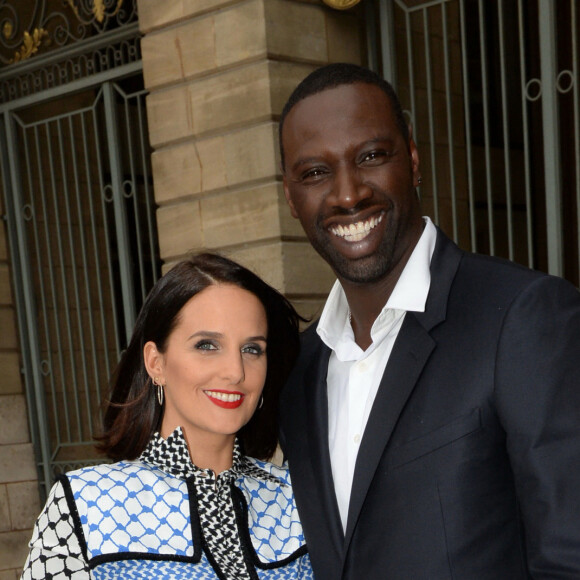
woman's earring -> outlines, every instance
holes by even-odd
[[[421,185],[422,181],[422,177],[420,175],[417,180],[418,181],[418,185]]]
[[[264,397],[262,393],[258,407],[258,409],[261,409],[263,406],[264,401]]]
[[[157,388],[157,398],[160,406],[163,406],[164,397],[164,393],[163,386],[157,377],[153,379],[153,383]]]

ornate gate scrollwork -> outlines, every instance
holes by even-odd
[[[137,12],[135,0],[0,0],[0,65],[7,65],[20,62],[51,49],[57,48],[136,22]],[[23,7],[26,3],[30,4],[28,10]]]

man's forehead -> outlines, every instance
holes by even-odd
[[[372,84],[356,82],[358,83],[342,84],[337,86],[329,87],[308,96],[297,102],[287,115],[287,120],[295,119],[297,117],[315,110],[348,106],[350,102],[353,107],[362,107],[364,106],[385,112],[392,113],[392,105],[389,98],[381,88]]]
[[[283,135],[300,126],[300,130],[314,131],[324,125],[339,125],[343,119],[360,117],[361,121],[374,125],[380,123],[380,119],[395,122],[393,109],[389,99],[382,89],[373,84],[361,83],[351,83],[328,88],[308,96],[297,103],[288,113],[284,124]]]

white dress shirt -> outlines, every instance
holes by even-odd
[[[329,361],[327,377],[329,429],[329,448],[335,491],[343,527],[346,531],[348,509],[356,459],[365,428],[379,385],[396,339],[407,311],[424,312],[430,284],[430,263],[436,240],[436,229],[429,218],[425,217],[425,228],[390,297],[371,328],[372,344],[364,351],[356,344],[349,318],[350,311],[342,286],[336,280],[325,305],[317,329],[320,338],[332,351]]]

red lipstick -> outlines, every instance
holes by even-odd
[[[244,397],[243,393],[231,391],[212,390],[204,391],[204,392],[211,402],[217,406],[227,409],[231,409],[238,408],[242,404]]]

